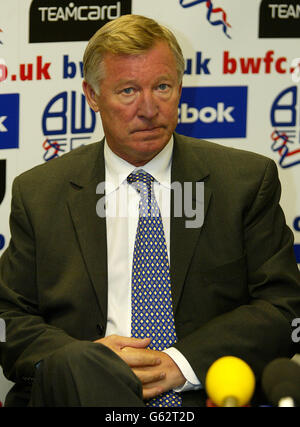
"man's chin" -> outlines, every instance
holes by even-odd
[[[165,146],[167,145],[168,141],[162,140],[153,139],[145,140],[143,140],[134,144],[134,149],[132,149],[130,154],[128,153],[130,158],[130,162],[136,165],[140,164],[144,164],[148,162],[154,158],[158,153],[162,151]]]
[[[170,139],[162,138],[152,138],[148,137],[150,138],[143,138],[142,140],[138,141],[134,144],[134,147],[133,152],[136,152],[137,154],[144,155],[142,154],[149,155],[153,154],[155,155],[161,151],[167,144],[169,140]]]

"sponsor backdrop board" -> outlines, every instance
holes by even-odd
[[[100,119],[88,107],[82,94],[82,56],[88,40],[99,27],[123,14],[132,13],[141,14],[154,18],[174,31],[181,43],[186,61],[182,98],[180,102],[178,132],[204,138],[226,145],[257,152],[273,158],[277,164],[283,190],[282,205],[289,225],[294,232],[296,257],[300,264],[300,93],[299,41],[300,35],[300,0],[121,0],[1,0],[0,5],[0,256],[9,242],[9,217],[12,183],[15,176],[36,165],[49,161],[83,145],[99,140],[103,135]],[[11,384],[0,379],[0,400],[4,400],[4,395]],[[43,191],[42,185],[36,191]]]

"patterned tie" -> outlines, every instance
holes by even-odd
[[[128,176],[127,181],[134,186],[140,195],[139,212],[139,218],[134,249],[132,271],[132,309],[131,328],[132,336],[138,338],[152,337],[149,348],[160,351],[169,347],[177,341],[173,313],[168,255],[160,210],[154,195],[153,186],[154,177],[140,169],[137,173],[133,173]],[[158,406],[162,407],[181,406],[182,400],[179,393],[168,391],[147,402],[146,406]]]

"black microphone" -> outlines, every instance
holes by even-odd
[[[295,362],[287,358],[278,358],[269,363],[263,371],[262,380],[262,386],[265,394],[268,399],[274,406],[283,407],[291,407],[300,406],[300,366]]]

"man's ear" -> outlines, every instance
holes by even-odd
[[[90,84],[85,81],[83,81],[82,86],[86,99],[89,105],[94,112],[98,112],[99,110],[99,108],[97,100],[97,95],[94,90],[90,85]]]

